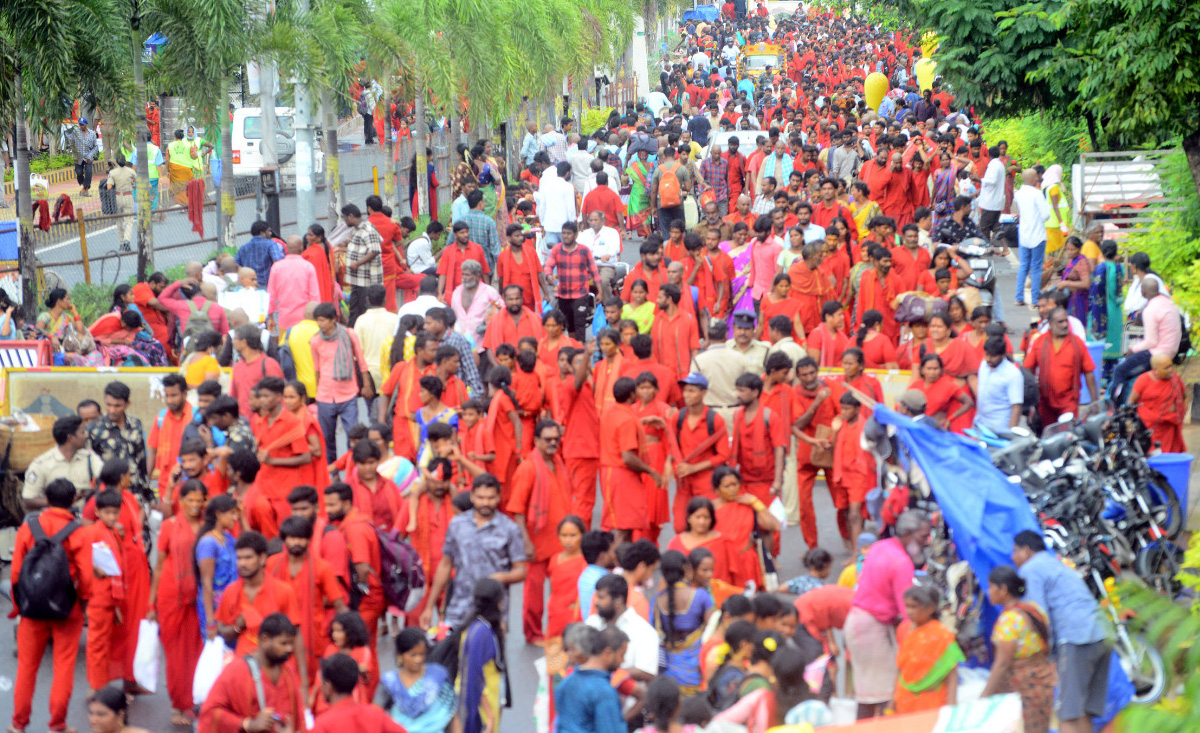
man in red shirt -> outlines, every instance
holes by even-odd
[[[624,218],[625,206],[622,202],[619,195],[608,185],[608,173],[601,171],[596,174],[596,187],[584,197],[581,206],[581,211],[585,217],[593,211],[600,211],[605,216],[605,226],[616,228],[619,232],[624,230]]]
[[[232,336],[232,345],[239,358],[233,367],[230,382],[229,395],[238,401],[239,415],[249,417],[253,415],[250,396],[252,390],[263,378],[270,377],[284,378],[284,373],[276,360],[266,355],[262,350],[261,331],[256,324],[245,323],[235,329]]]
[[[511,284],[504,288],[503,293],[505,305],[505,312],[496,314],[490,319],[481,344],[488,351],[493,363],[496,363],[495,350],[500,344],[507,343],[515,346],[522,337],[531,337],[538,341],[544,337],[544,330],[540,318],[535,311],[525,306],[523,287]]]
[[[308,681],[314,681],[318,662],[328,643],[327,628],[327,612],[334,614],[347,611],[348,594],[330,564],[316,554],[311,544],[313,536],[313,525],[307,520],[297,516],[288,516],[280,526],[280,534],[285,552],[271,556],[266,563],[266,575],[289,585],[295,591],[300,619],[299,625],[307,658]]]
[[[676,418],[675,429],[680,450],[680,460],[675,467],[677,487],[671,510],[676,533],[686,530],[686,506],[691,499],[698,496],[711,498],[714,493],[711,481],[712,472],[715,467],[726,464],[730,456],[728,434],[724,418],[714,409],[704,404],[709,382],[702,374],[692,372],[679,382],[685,407]]]
[[[860,315],[871,309],[878,310],[883,316],[881,332],[890,339],[894,346],[898,343],[899,327],[895,320],[895,299],[902,291],[902,284],[900,278],[890,274],[894,260],[891,251],[882,245],[870,249],[870,256],[875,264],[873,268],[864,271],[860,282],[859,295],[856,306]]]
[[[1094,373],[1095,365],[1083,340],[1071,333],[1068,312],[1062,308],[1055,308],[1048,316],[1050,324],[1049,339],[1043,336],[1032,344],[1025,356],[1024,366],[1037,374],[1039,389],[1038,411],[1044,425],[1052,425],[1064,412],[1077,412],[1080,405],[1081,392],[1080,385],[1081,374],[1085,380],[1090,396],[1098,395]]]
[[[235,655],[242,656],[253,653],[258,647],[260,627],[264,619],[276,613],[284,614],[295,625],[302,626],[296,595],[291,584],[266,575],[265,570],[268,553],[267,539],[253,530],[240,533],[235,547],[238,578],[227,586],[215,611],[218,632],[228,643],[236,639]],[[301,679],[305,678],[307,661],[302,639],[297,639],[297,660],[301,673]]]
[[[654,343],[650,334],[638,334],[632,338],[629,345],[637,360],[627,360],[621,369],[621,375],[636,380],[642,372],[651,372],[656,378],[660,387],[654,399],[663,404],[678,407],[682,405],[682,399],[674,370],[670,367],[652,359]]]
[[[630,302],[632,285],[637,280],[644,280],[649,288],[647,297],[651,300],[657,300],[658,292],[661,285],[667,282],[667,276],[666,267],[662,265],[662,245],[661,238],[651,235],[642,242],[639,249],[640,261],[633,267],[625,278],[621,298],[626,303]]]
[[[900,292],[916,290],[922,274],[927,273],[931,265],[931,257],[928,249],[920,246],[919,229],[915,223],[910,222],[903,225],[901,229],[902,233],[901,246],[891,248],[895,275],[899,280]]]
[[[741,470],[745,490],[767,504],[781,493],[785,452],[790,424],[790,403],[784,402],[786,412],[782,415],[772,412],[762,404],[763,380],[758,374],[744,373],[735,382],[739,406],[734,414],[730,458]]]
[[[305,686],[288,663],[300,639],[293,623],[283,613],[274,613],[262,619],[258,635],[259,641],[253,654],[237,658],[224,667],[201,707],[197,729],[212,733],[263,733],[280,729],[299,731],[305,730]],[[260,684],[263,692],[261,699],[256,692]]]
[[[258,383],[259,413],[251,417],[251,427],[257,442],[260,467],[257,477],[257,486],[274,510],[277,520],[290,514],[286,498],[294,487],[311,482],[313,456],[307,440],[305,422],[281,405],[285,383],[282,378],[271,376],[263,379]]]
[[[614,532],[614,539],[617,545],[630,541],[633,532],[647,528],[648,511],[641,474],[647,474],[652,481],[661,486],[663,477],[640,458],[645,443],[644,432],[631,405],[636,396],[635,381],[624,376],[613,384],[614,402],[607,407],[602,416],[600,435],[600,487],[605,502],[601,528]]]
[[[727,143],[728,149],[724,156],[728,169],[727,177],[729,189],[729,202],[736,202],[741,194],[748,190],[746,185],[747,171],[747,157],[739,152],[740,142],[738,137],[734,136],[729,138]],[[735,222],[729,221],[731,227]]]
[[[510,494],[506,507],[521,531],[525,544],[528,571],[524,583],[523,628],[527,644],[535,644],[544,639],[543,602],[550,558],[562,549],[558,540],[558,525],[567,514],[569,501],[569,477],[565,462],[559,451],[563,430],[554,420],[541,420],[533,429],[534,448],[518,466],[510,480]]]
[[[688,374],[694,354],[699,348],[699,339],[697,327],[694,317],[680,308],[681,294],[680,288],[668,283],[660,287],[657,302],[658,311],[651,329],[651,336],[654,342],[654,355],[656,360],[672,369],[677,380]]]
[[[748,194],[741,194],[734,196],[731,192],[731,200],[734,202],[735,210],[722,219],[729,226],[730,232],[737,223],[744,223],[746,227],[752,229],[754,223],[757,219],[758,215],[751,212],[752,201]]]
[[[562,369],[562,378],[559,388],[559,406],[562,422],[566,429],[562,441],[562,451],[570,479],[570,512],[581,518],[586,526],[591,526],[596,496],[596,486],[599,469],[599,449],[600,421],[590,369],[590,357],[584,350],[565,347],[560,351],[560,365],[565,358],[566,367]]]
[[[325,489],[326,509],[330,522],[340,529],[345,538],[351,565],[354,571],[351,581],[351,608],[357,603],[357,610],[366,625],[370,639],[370,649],[377,649],[376,641],[379,620],[387,606],[380,580],[381,560],[379,541],[375,528],[367,517],[361,514],[353,505],[353,489],[346,483],[334,483]]]
[[[827,301],[821,308],[822,323],[806,335],[806,352],[822,367],[840,367],[842,354],[851,345],[844,331],[844,309],[839,301]]]
[[[187,382],[181,374],[167,374],[162,379],[164,399],[166,406],[155,419],[146,442],[146,462],[151,471],[158,471],[160,496],[164,489],[169,488],[171,470],[177,460],[184,429],[193,419],[193,408],[187,400]]]
[[[501,290],[512,284],[522,287],[525,307],[535,312],[540,312],[543,291],[548,292],[541,261],[538,256],[532,235],[527,236],[523,227],[519,224],[509,224],[505,232],[508,246],[501,250],[497,258],[496,267],[496,277]],[[528,242],[530,246],[524,246]]]
[[[811,548],[818,547],[818,533],[812,493],[817,473],[823,470],[832,495],[836,496],[831,481],[832,422],[837,413],[831,390],[820,377],[817,362],[810,356],[798,360],[795,366],[797,383],[794,390],[797,401],[797,412],[793,415],[794,423],[793,433],[797,439],[796,459],[797,467],[798,499],[797,515],[806,544]],[[848,537],[848,530],[843,521],[838,527],[844,537]]]
[[[367,702],[356,702],[352,696],[360,682],[360,672],[357,661],[343,653],[337,653],[321,661],[321,692],[330,706],[316,718],[312,733],[347,733],[351,731],[358,733],[405,733],[405,729],[397,723],[380,707]]]
[[[853,224],[854,219],[849,210],[842,206],[837,199],[837,181],[832,178],[826,178],[821,181],[820,188],[821,199],[814,204],[810,223],[825,228],[829,227],[833,219],[840,217],[850,225],[851,238],[856,239],[856,228]]]
[[[397,309],[396,292],[397,286],[396,279],[399,272],[396,255],[396,248],[403,244],[399,226],[389,217],[382,213],[383,205],[381,197],[374,195],[369,195],[365,203],[369,222],[378,232],[382,240],[380,245],[383,274],[383,284],[386,290],[386,307],[389,312],[395,313]]]
[[[173,351],[169,346],[168,316],[170,312],[158,302],[158,297],[166,288],[168,284],[167,278],[161,272],[155,272],[145,282],[134,285],[131,292],[135,303],[139,308],[146,323],[167,354],[173,355]]]
[[[476,260],[481,266],[485,282],[491,273],[484,251],[480,245],[470,241],[470,227],[464,220],[452,224],[453,239],[441,252],[437,269],[438,281],[438,299],[449,305],[454,290],[462,281],[462,263],[466,260]]]
[[[66,731],[68,708],[73,688],[75,669],[83,623],[82,604],[76,601],[65,619],[47,620],[20,617],[17,628],[17,661],[13,699],[12,730],[23,731],[29,726],[38,671],[48,643],[53,643],[53,672],[49,700],[50,717],[48,726],[51,731]],[[52,538],[62,531],[61,543],[67,555],[70,576],[80,601],[88,599],[90,589],[91,546],[86,533],[81,531],[71,510],[76,498],[76,487],[63,477],[50,482],[44,492],[49,507],[38,514],[30,516],[17,532],[14,543],[11,576],[14,605],[19,609],[25,601],[16,594],[26,556],[35,545],[34,522],[40,534]]]

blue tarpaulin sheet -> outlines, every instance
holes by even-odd
[[[883,406],[876,406],[874,414],[879,423],[896,427],[899,439],[925,474],[934,496],[952,534],[960,558],[968,563],[982,585],[991,571],[997,565],[1011,565],[1013,537],[1022,530],[1040,530],[1023,490],[993,466],[987,450],[961,436],[916,423]]]
[[[693,21],[715,22],[719,16],[719,9],[714,5],[701,5],[683,12],[682,18],[682,22]]]

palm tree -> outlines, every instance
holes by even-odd
[[[106,29],[125,26],[127,16],[123,16],[116,0],[6,0],[0,4],[0,118],[16,120],[16,203],[20,224],[20,272],[23,284],[23,302],[30,320],[37,314],[37,293],[30,182],[29,120],[40,130],[49,130],[49,121],[68,117],[73,100],[80,99],[86,107],[120,111],[118,101],[127,90],[128,64],[121,64],[122,50],[119,38]]]
[[[207,125],[219,124],[221,131],[221,159],[226,167],[221,178],[218,224],[219,245],[226,248],[235,246],[234,211],[234,181],[232,173],[232,129],[225,117],[234,75],[246,60],[257,58],[271,59],[282,69],[310,71],[320,67],[319,51],[314,44],[296,43],[296,38],[311,37],[312,27],[307,24],[308,15],[298,11],[289,3],[278,3],[273,13],[267,0],[144,0],[143,28],[161,34],[167,39],[150,66],[151,77],[159,88],[180,90]]]

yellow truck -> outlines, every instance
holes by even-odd
[[[762,43],[744,45],[738,60],[738,78],[756,78],[769,66],[774,67],[777,71],[782,68],[784,59],[782,47],[774,44]]]

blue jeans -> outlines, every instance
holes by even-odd
[[[1125,402],[1132,387],[1132,381],[1137,377],[1150,370],[1151,352],[1148,350],[1133,353],[1119,361],[1113,369],[1109,385],[1109,396],[1115,404],[1120,405]]]
[[[317,402],[318,420],[325,438],[325,447],[327,460],[331,462],[337,459],[336,443],[337,425],[339,416],[344,430],[348,432],[350,428],[359,423],[358,406],[358,399],[356,398],[344,402],[336,403]]]
[[[557,232],[546,232],[544,236],[544,240],[547,250],[551,248],[556,244],[561,243],[562,240],[561,231]]]
[[[1031,303],[1036,304],[1040,298],[1043,266],[1046,248],[1046,242],[1044,241],[1034,247],[1018,247],[1019,263],[1016,285],[1015,298],[1016,302],[1023,302],[1024,286],[1027,273],[1030,279]]]

